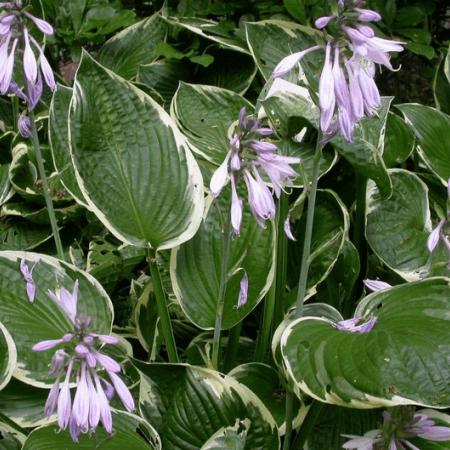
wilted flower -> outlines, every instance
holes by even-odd
[[[346,331],[354,333],[362,334],[370,332],[376,324],[378,317],[373,317],[368,320],[364,322],[364,319],[360,317],[356,317],[349,319],[338,322],[332,325],[340,331]]]
[[[28,299],[31,303],[34,302],[36,291],[36,285],[33,279],[32,274],[35,264],[30,270],[25,257],[22,257],[20,264],[20,270],[26,284],[26,290]]]
[[[450,428],[436,425],[434,421],[425,413],[410,413],[410,409],[408,407],[398,410],[394,417],[389,412],[385,411],[383,413],[384,420],[382,429],[371,430],[363,436],[343,435],[351,439],[343,445],[343,449],[374,450],[380,448],[389,448],[389,450],[403,450],[408,449],[421,450],[411,442],[410,439],[417,437],[431,441],[438,442],[450,441]]]
[[[242,220],[243,202],[237,191],[238,182],[243,179],[247,188],[249,205],[253,215],[260,226],[265,227],[265,221],[274,219],[276,210],[272,192],[278,197],[286,186],[292,186],[291,178],[298,175],[290,165],[300,163],[300,158],[283,156],[278,154],[276,145],[261,139],[272,134],[271,128],[262,127],[259,120],[252,116],[248,116],[245,107],[240,110],[239,120],[230,143],[230,150],[223,162],[211,177],[210,189],[213,196],[217,197],[230,179],[231,183],[231,223],[234,235],[239,235]],[[270,181],[272,189],[262,177],[266,176]]]
[[[15,2],[0,3],[2,10],[0,17],[0,60],[3,64],[0,68],[0,93],[3,95],[11,93],[26,101],[29,110],[33,110],[41,97],[43,85],[42,78],[50,89],[54,90],[56,86],[52,69],[45,56],[42,47],[30,33],[26,24],[29,19],[41,32],[47,35],[53,34],[53,27],[45,21],[36,17],[25,11],[21,11],[22,5],[21,1],[16,0]],[[16,57],[22,59],[23,78],[26,84],[25,93],[21,90],[13,79],[14,69],[16,62]],[[19,129],[24,126],[22,117],[22,124],[19,123]]]
[[[371,116],[381,104],[380,94],[374,80],[376,64],[382,65],[393,71],[389,58],[389,52],[399,52],[403,50],[402,43],[377,37],[374,31],[367,23],[381,20],[380,14],[372,10],[359,8],[365,2],[361,1],[338,1],[338,15],[320,17],[315,23],[317,28],[322,29],[333,23],[339,28],[334,38],[329,38],[325,50],[325,60],[319,83],[320,127],[324,135],[324,141],[327,141],[339,133],[348,141],[352,141],[354,129],[359,120],[366,115]],[[296,66],[305,55],[323,47],[315,46],[284,58],[274,69],[273,76],[278,77],[284,75]]]
[[[19,116],[18,123],[18,129],[21,135],[26,138],[31,138],[32,136],[31,125],[31,121],[30,117],[23,113]]]
[[[91,323],[91,317],[77,313],[78,281],[71,292],[63,287],[55,292],[49,291],[49,296],[64,312],[73,324],[73,329],[58,339],[42,341],[33,346],[33,350],[39,352],[62,346],[54,353],[51,363],[50,374],[58,377],[49,393],[45,406],[44,412],[47,417],[52,415],[56,410],[58,418],[58,423],[61,429],[69,429],[72,439],[77,442],[80,435],[95,430],[100,422],[108,433],[112,433],[112,415],[109,403],[113,396],[117,394],[125,408],[129,411],[134,410],[134,401],[126,385],[117,374],[121,372],[121,366],[111,357],[98,350],[104,344],[117,344],[118,340],[114,336],[97,334],[89,330]],[[76,389],[73,398],[70,384],[76,382]]]

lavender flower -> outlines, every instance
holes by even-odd
[[[30,117],[23,113],[19,116],[18,123],[18,128],[21,135],[25,138],[31,138],[32,136],[31,125],[31,121]]]
[[[364,1],[342,0],[338,2],[338,15],[320,17],[315,23],[318,29],[323,29],[333,22],[338,28],[335,38],[329,38],[325,50],[325,60],[319,83],[320,127],[324,136],[324,143],[340,133],[348,142],[352,142],[355,127],[363,116],[372,116],[381,104],[380,94],[374,80],[376,64],[382,65],[393,71],[389,58],[389,52],[399,52],[403,50],[402,43],[377,37],[368,23],[381,20],[380,14],[372,10],[360,8]],[[316,46],[288,56],[279,63],[273,73],[273,77],[280,77],[291,71],[305,55],[323,47]]]
[[[34,268],[36,264],[36,262],[30,270],[27,264],[25,257],[22,257],[20,264],[20,270],[23,276],[24,280],[26,284],[26,290],[28,299],[30,303],[34,302],[36,291],[36,285],[33,279],[32,274]]]
[[[286,186],[292,186],[291,178],[298,175],[290,165],[300,163],[300,158],[282,156],[278,154],[276,145],[261,138],[272,135],[272,129],[261,126],[259,120],[247,113],[245,107],[240,111],[238,124],[230,142],[230,150],[223,162],[212,176],[210,184],[211,193],[215,198],[219,195],[230,179],[231,183],[231,223],[234,235],[239,235],[242,221],[243,202],[238,193],[237,188],[238,183],[242,178],[247,188],[249,205],[253,215],[260,226],[265,228],[265,221],[274,219],[276,210],[272,192],[278,197]],[[263,178],[262,174],[270,180],[271,188]]]
[[[77,313],[78,287],[77,280],[71,292],[64,288],[59,289],[55,292],[48,291],[49,296],[62,310],[73,324],[73,330],[58,339],[42,341],[33,346],[33,350],[38,352],[45,351],[60,346],[64,347],[56,350],[52,358],[50,370],[50,375],[56,375],[57,379],[50,391],[43,411],[48,418],[57,411],[59,427],[63,430],[68,428],[73,440],[78,443],[79,435],[94,431],[101,422],[107,433],[112,433],[112,417],[111,408],[109,402],[116,393],[125,408],[131,412],[135,407],[133,398],[124,382],[117,374],[121,371],[121,366],[111,357],[98,350],[104,344],[117,344],[118,340],[114,336],[96,334],[90,331],[91,317]],[[76,390],[72,399],[70,383],[76,382]],[[110,381],[105,378],[106,374]]]
[[[380,448],[389,448],[389,450],[403,450],[407,449],[420,450],[409,439],[417,437],[431,441],[438,442],[450,441],[450,428],[436,425],[434,421],[424,412],[413,413],[409,407],[394,410],[392,414],[387,411],[382,412],[384,420],[382,429],[372,430],[363,436],[343,435],[351,439],[343,445],[343,449],[373,450]]]
[[[376,324],[378,318],[374,317],[370,318],[367,322],[359,323],[364,319],[360,317],[356,317],[349,319],[338,322],[332,325],[340,331],[346,331],[354,333],[362,334],[370,332]]]
[[[55,89],[56,85],[52,69],[45,56],[42,47],[30,34],[26,24],[29,19],[41,32],[47,35],[53,34],[53,27],[45,21],[36,17],[21,9],[23,4],[17,0],[13,2],[0,3],[2,10],[0,17],[0,60],[3,64],[0,68],[0,93],[3,95],[11,93],[26,101],[29,110],[33,110],[38,102],[42,94],[42,77],[51,90]],[[16,55],[22,55],[22,63],[21,67],[26,87],[26,94],[21,90],[13,79],[14,67],[16,63]],[[22,115],[22,123],[19,122],[19,129],[24,127]]]
[[[369,289],[375,292],[378,291],[392,287],[390,284],[379,280],[364,279],[366,280],[363,280],[364,285]]]
[[[238,309],[245,305],[247,303],[248,291],[248,276],[245,270],[243,268],[244,273],[240,282],[240,290],[238,300],[236,307]]]

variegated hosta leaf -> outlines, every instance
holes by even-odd
[[[192,146],[193,150],[209,161],[217,165],[221,164],[229,150],[229,141],[231,137],[229,133],[231,125],[238,120],[240,109],[245,106],[250,114],[254,108],[244,97],[234,92],[219,87],[181,83],[172,101],[171,110],[171,115]]]
[[[75,281],[79,280],[78,312],[88,314],[92,319],[91,329],[99,333],[109,333],[111,329],[113,314],[111,301],[102,287],[93,277],[71,265],[43,254],[6,251],[1,251],[0,256],[0,316],[4,325],[9,329],[17,348],[17,367],[13,375],[25,383],[40,387],[50,387],[55,379],[48,377],[49,365],[53,351],[37,353],[32,351],[32,346],[41,340],[59,339],[66,333],[71,331],[73,327],[66,315],[48,296],[47,290],[55,291],[58,287],[63,286],[71,292]],[[36,295],[34,302],[30,303],[27,297],[26,284],[20,270],[20,262],[25,256],[29,269],[33,269],[32,275],[37,288]]]
[[[247,431],[248,423],[238,423],[234,426],[224,427],[219,430],[202,446],[200,450],[244,450],[247,436]]]
[[[46,450],[50,449],[79,450],[90,450],[94,449],[115,450],[137,449],[141,450],[162,450],[160,440],[158,435],[152,426],[139,417],[135,415],[123,412],[115,411],[113,414],[113,433],[110,435],[105,432],[103,428],[98,427],[93,435],[90,433],[81,435],[78,443],[73,442],[68,431],[58,432],[59,427],[55,424],[40,427],[32,431],[25,442],[22,450]]]
[[[223,194],[210,205],[206,218],[194,238],[180,246],[172,250],[170,271],[174,292],[188,318],[202,329],[214,329],[216,309],[219,293],[224,241],[222,229],[222,223],[228,215],[229,201],[228,193],[229,185]],[[228,282],[226,287],[222,329],[229,329],[245,318],[259,303],[272,283],[274,266],[273,261],[274,233],[272,225],[268,223],[266,229],[260,228],[246,206],[244,210],[240,236],[232,240],[228,268]],[[249,282],[247,303],[240,308],[236,307],[239,295],[240,282],[244,273],[243,268],[247,273]]]
[[[199,449],[224,429],[236,426],[238,430],[246,430],[244,450],[253,450],[259,448],[266,450],[279,450],[279,440],[276,424],[270,412],[253,392],[233,378],[208,369],[193,366],[168,364],[151,364],[138,361],[133,362],[141,373],[140,394],[140,409],[142,416],[154,425],[160,436],[164,450],[186,450]]]
[[[157,44],[165,40],[167,32],[167,24],[161,17],[159,13],[147,18],[128,27],[116,34],[103,45],[99,53],[99,62],[106,67],[127,80],[136,77],[140,65],[152,63],[157,57]]]
[[[258,22],[250,22],[245,24],[247,42],[252,54],[259,69],[266,80],[270,78],[275,67],[283,58],[293,53],[301,51],[309,47],[317,45],[318,36],[320,39],[320,33],[315,29],[291,22],[276,20],[267,20]],[[307,61],[314,64],[323,58],[323,53],[317,52],[305,56],[305,62]]]
[[[390,169],[389,175],[393,183],[393,195],[388,199],[382,199],[378,189],[373,183],[369,182],[367,192],[366,223],[366,236],[369,244],[377,256],[387,265],[408,281],[418,280],[430,275],[450,275],[448,267],[448,254],[444,243],[440,244],[431,255],[427,248],[427,240],[432,228],[430,217],[427,186],[413,173],[399,169]]]
[[[15,344],[11,335],[4,325],[0,321],[0,391],[8,384],[16,367],[17,359],[17,353]]]
[[[450,117],[446,114],[431,107],[417,104],[403,104],[397,106],[403,114],[407,122],[412,128],[417,139],[419,154],[429,168],[445,183],[450,179],[450,162],[448,141],[448,137],[450,133]]]
[[[48,395],[48,391],[43,389],[37,389],[33,386],[21,382],[13,378],[10,382],[0,393],[0,411],[22,428],[27,428],[39,426],[49,423],[49,420],[43,413],[46,400]],[[54,420],[55,416],[50,420]]]
[[[272,415],[277,423],[280,435],[284,435],[286,427],[285,419],[286,399],[286,391],[284,386],[282,385],[279,373],[272,367],[268,365],[256,362],[241,364],[227,374],[232,377],[252,390],[265,405]],[[296,414],[293,425],[294,427],[299,426],[306,413],[306,408],[301,408],[300,402],[294,398],[293,410]]]
[[[77,202],[86,207],[87,206],[77,182],[69,150],[69,138],[68,121],[69,107],[73,91],[71,88],[59,84],[53,95],[49,113],[49,139],[53,162],[54,166],[60,177],[61,182],[67,190]]]
[[[388,114],[386,126],[383,159],[387,167],[392,167],[400,164],[407,160],[414,149],[415,140],[413,131],[399,115],[389,112]]]
[[[427,280],[405,284],[371,294],[358,305],[355,315],[366,320],[373,315],[378,318],[372,330],[362,334],[339,330],[333,326],[333,322],[325,318],[303,317],[292,322],[286,329],[281,338],[281,349],[284,363],[296,387],[320,401],[355,408],[370,408],[408,404],[416,404],[442,408],[450,406],[450,335],[448,331],[450,327],[450,284],[448,278],[433,278]]]
[[[117,237],[123,241],[140,247],[171,248],[191,238],[199,226],[203,209],[203,183],[200,171],[183,138],[165,111],[144,93],[94,61],[88,54],[84,53],[76,76],[70,114],[71,150],[78,183],[90,207],[106,227]]]
[[[348,237],[349,225],[349,216],[346,207],[338,196],[332,190],[319,190],[317,194],[317,199],[314,216],[314,226],[312,236],[310,262],[309,274],[307,287],[308,291],[308,296],[315,292],[316,286],[324,280],[331,271],[339,256],[345,241]],[[301,250],[303,246],[303,238],[306,218],[306,214],[302,214],[302,219],[296,227],[294,233],[297,239],[297,241],[291,245],[288,263],[292,268],[300,264]],[[289,271],[288,275],[294,276],[292,285],[298,282],[298,272],[293,269]]]

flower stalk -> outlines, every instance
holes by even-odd
[[[178,363],[179,359],[178,355],[172,326],[168,309],[166,295],[163,287],[159,270],[156,259],[156,251],[152,249],[148,249],[148,260],[157,306],[158,314],[160,319],[162,334],[164,339],[169,360],[170,363]]]

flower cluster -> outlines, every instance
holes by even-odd
[[[91,324],[91,318],[81,314],[77,314],[78,282],[76,282],[71,293],[63,287],[55,292],[48,291],[49,297],[62,309],[73,325],[73,330],[58,339],[42,341],[33,346],[33,350],[39,352],[62,346],[54,353],[51,364],[50,374],[57,377],[56,381],[49,392],[44,411],[47,418],[57,411],[58,423],[61,429],[69,429],[72,439],[77,443],[80,434],[95,430],[100,422],[108,433],[112,433],[112,414],[109,402],[116,393],[128,411],[134,410],[134,401],[127,387],[118,374],[121,370],[121,366],[114,359],[98,350],[102,344],[117,344],[118,340],[114,336],[98,334],[88,331]],[[72,401],[71,386],[72,381],[76,383],[76,391]],[[104,378],[103,373],[107,374],[108,379]]]
[[[367,9],[359,8],[365,1],[357,0],[338,1],[337,14],[318,18],[315,24],[317,28],[322,29],[328,26],[335,26],[334,37],[327,37],[327,44],[325,48],[325,60],[319,82],[320,127],[323,133],[325,142],[340,133],[347,141],[352,142],[355,125],[365,116],[372,116],[381,104],[381,98],[375,82],[375,65],[379,64],[393,70],[389,56],[389,52],[399,52],[403,50],[402,43],[377,37],[368,23],[378,21],[382,18],[377,12]],[[307,53],[321,49],[321,46],[315,46],[300,52],[292,54],[285,58],[278,64],[273,73],[273,77],[280,77],[292,70]]]
[[[382,448],[389,448],[389,450],[403,450],[408,449],[421,450],[408,440],[417,437],[431,441],[439,442],[450,441],[450,428],[436,425],[434,420],[424,413],[418,413],[410,414],[406,422],[401,416],[405,414],[405,409],[398,414],[397,415],[401,417],[394,417],[387,411],[383,412],[384,423],[382,429],[371,430],[363,436],[343,435],[350,438],[352,438],[343,445],[343,449],[372,450]],[[408,407],[406,411],[408,416]]]
[[[230,179],[232,196],[231,207],[231,224],[235,235],[239,235],[242,220],[243,208],[243,203],[237,191],[237,184],[242,177],[247,187],[249,205],[253,215],[260,226],[265,227],[265,220],[274,219],[276,210],[273,196],[268,184],[262,177],[266,176],[270,181],[273,191],[278,198],[285,186],[292,186],[291,178],[298,175],[290,165],[300,163],[300,158],[282,156],[278,154],[276,145],[263,139],[274,132],[269,128],[262,127],[259,120],[253,116],[248,116],[245,107],[240,110],[239,120],[230,142],[230,149],[223,162],[213,175],[210,184],[210,189],[213,196],[217,197]]]
[[[34,16],[22,9],[22,0],[17,0],[13,2],[0,2],[1,11],[0,16],[0,60],[2,64],[0,68],[0,92],[3,96],[8,93],[13,94],[24,101],[30,111],[34,109],[42,95],[43,87],[43,78],[51,91],[55,89],[56,85],[52,69],[44,54],[42,47],[30,33],[26,24],[28,19],[43,33],[47,35],[53,35],[53,27],[45,21]],[[13,80],[14,69],[17,55],[21,56],[23,77],[26,85],[24,89],[20,88],[17,82]],[[18,127],[20,132],[26,137],[31,137],[29,118],[23,113],[19,118]]]

